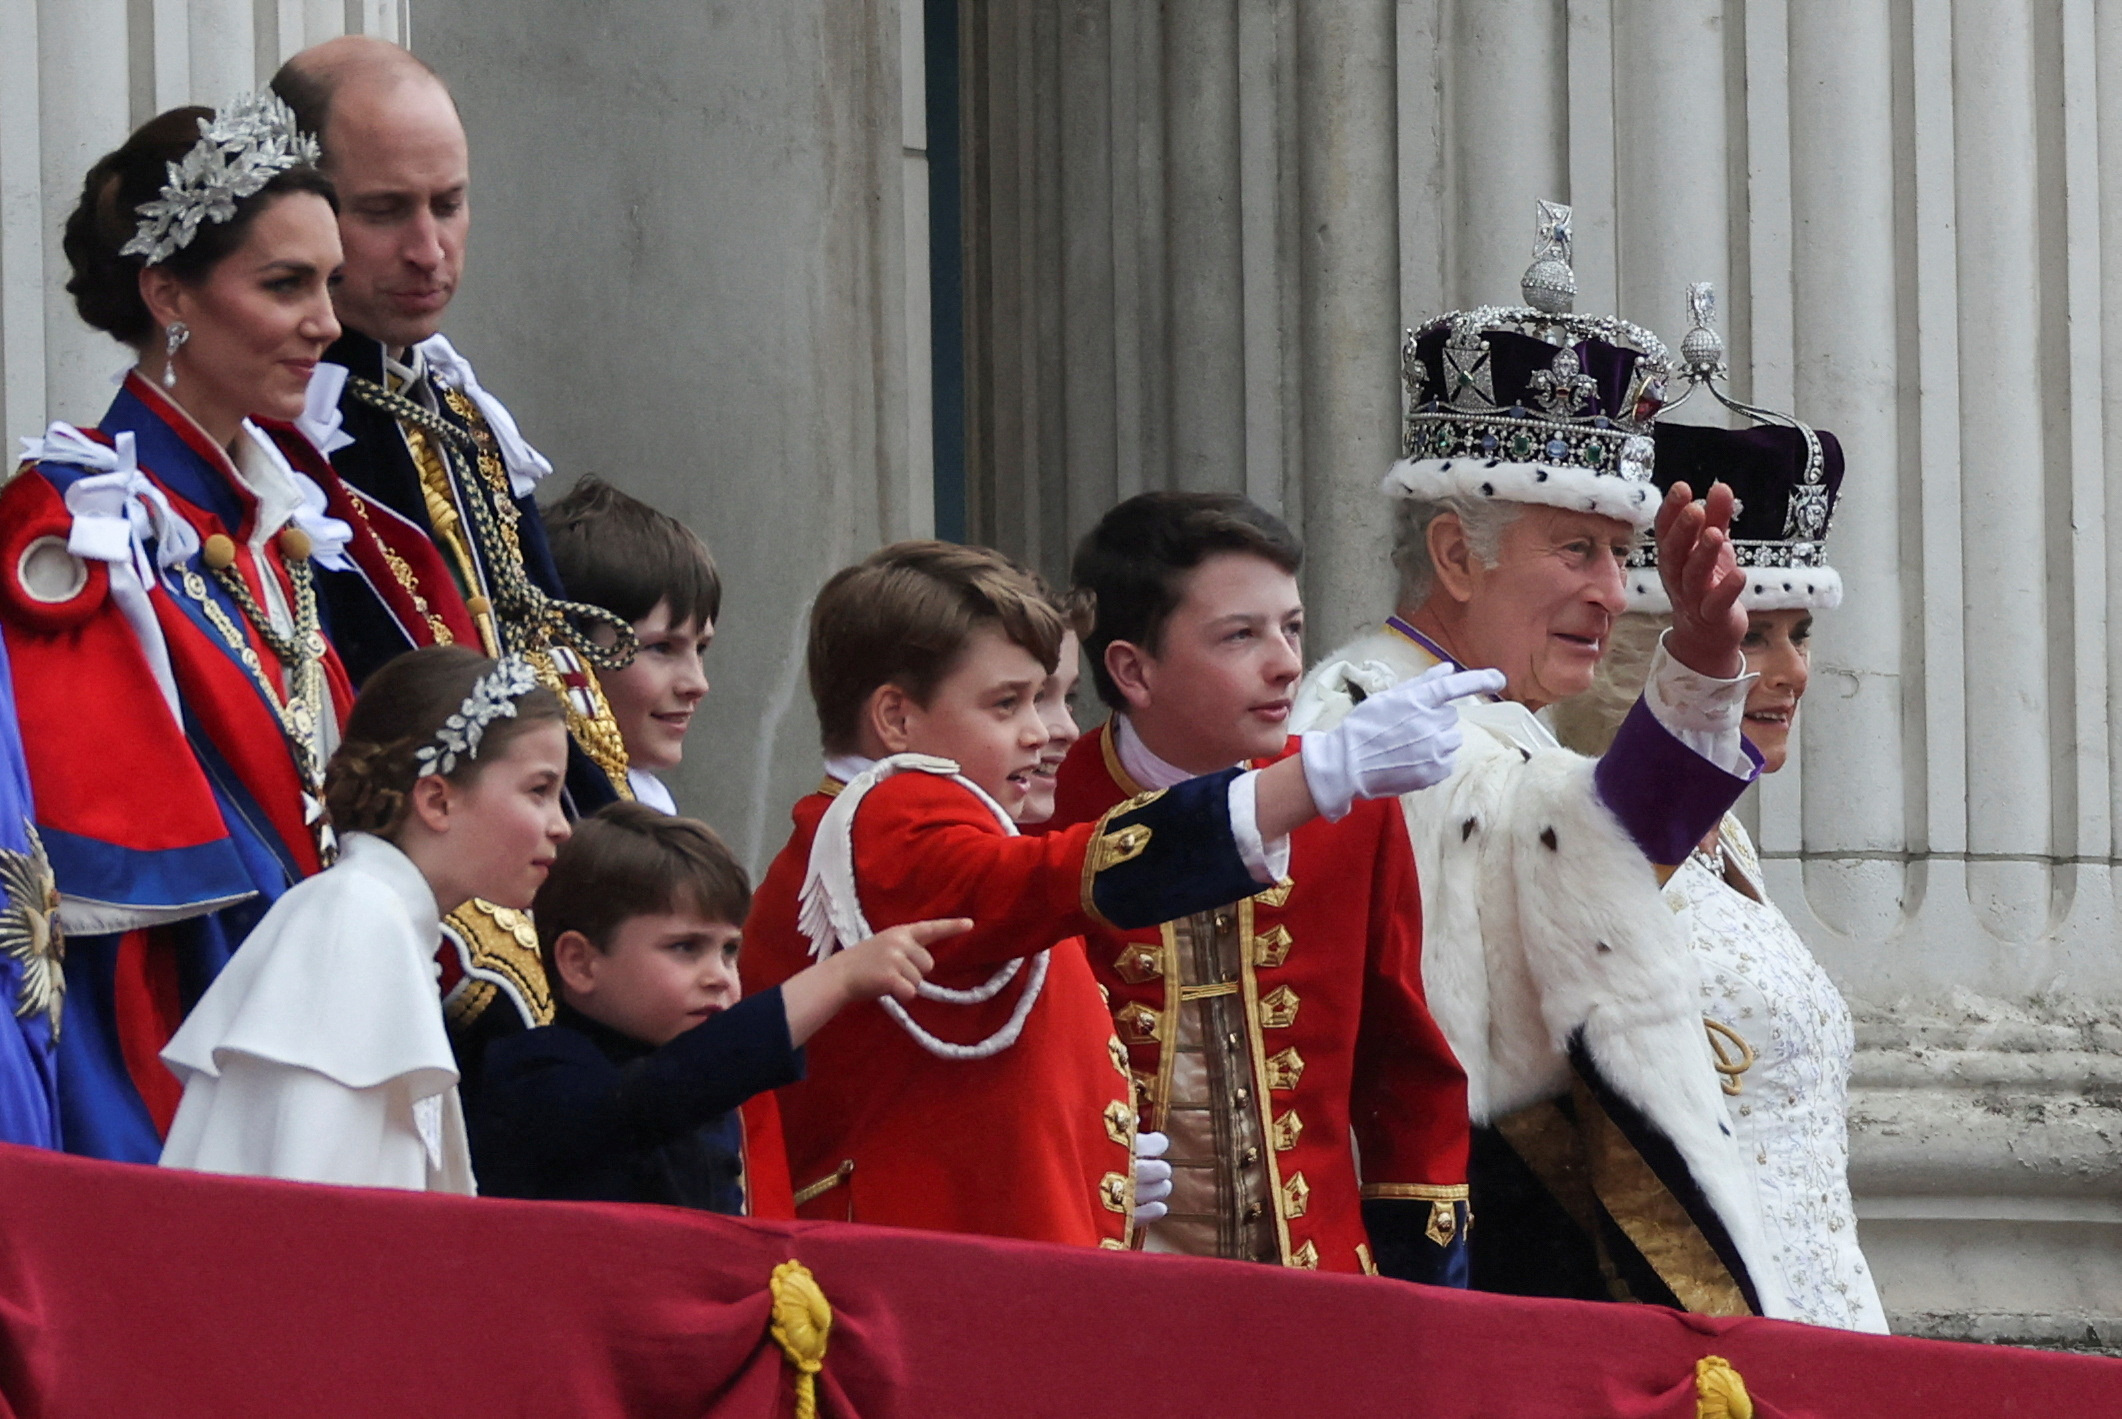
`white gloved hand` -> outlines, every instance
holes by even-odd
[[[1161,1159],[1169,1146],[1168,1136],[1158,1132],[1138,1132],[1134,1140],[1135,1223],[1139,1227],[1161,1220],[1168,1212],[1165,1201],[1173,1191],[1173,1168]]]
[[[1346,816],[1354,800],[1394,796],[1429,786],[1447,777],[1461,742],[1458,715],[1450,702],[1468,694],[1501,692],[1506,678],[1496,670],[1459,671],[1443,663],[1421,675],[1363,700],[1333,729],[1302,737],[1300,750],[1305,777],[1318,812],[1331,822]]]

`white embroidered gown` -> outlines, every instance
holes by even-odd
[[[1796,1318],[1818,1325],[1883,1333],[1888,1329],[1874,1281],[1859,1247],[1848,1180],[1847,1091],[1855,1040],[1851,1016],[1841,994],[1781,913],[1768,901],[1755,848],[1737,820],[1727,815],[1721,830],[1721,852],[1728,871],[1749,885],[1753,896],[1734,887],[1696,852],[1669,878],[1666,900],[1683,919],[1701,964],[1703,1013],[1744,1040],[1756,1057],[1725,1102],[1744,1154],[1756,1170],[1766,1236]],[[1719,1053],[1736,1058],[1739,1049],[1726,1039]]]

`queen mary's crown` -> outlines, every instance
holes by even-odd
[[[1545,504],[1606,515],[1643,529],[1655,519],[1653,421],[1662,405],[1671,365],[1665,346],[1648,330],[1617,318],[1576,314],[1569,206],[1541,201],[1533,262],[1520,282],[1525,305],[1452,312],[1407,333],[1402,347],[1406,406],[1401,458],[1385,478],[1385,492],[1415,498],[1470,497]]]
[[[1736,429],[1663,420],[1657,426],[1656,496],[1661,500],[1674,484],[1683,482],[1698,496],[1716,482],[1728,484],[1738,501],[1730,530],[1735,561],[1748,577],[1739,599],[1749,612],[1833,608],[1844,594],[1840,575],[1827,561],[1826,539],[1845,473],[1845,456],[1837,436],[1788,415],[1738,401],[1725,389],[1730,373],[1716,328],[1714,291],[1710,283],[1694,283],[1687,291],[1693,325],[1681,344],[1685,385],[1666,408],[1677,409],[1698,390],[1706,390],[1715,403],[1746,418],[1748,427]],[[1658,572],[1656,545],[1645,541],[1630,556],[1625,588],[1631,611],[1664,612],[1671,606]]]

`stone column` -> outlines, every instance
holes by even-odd
[[[1308,548],[1307,597],[1311,640],[1320,648],[1337,644],[1389,602],[1390,510],[1376,488],[1398,451],[1398,258],[1395,5],[1389,0],[1304,0],[1297,10],[1297,119],[1299,139],[1302,302],[1303,529]]]
[[[1896,272],[1892,14],[1887,0],[1793,0],[1789,12],[1790,229],[1793,247],[1794,406],[1806,420],[1839,435],[1850,470],[1832,535],[1833,561],[1845,580],[1844,605],[1816,619],[1812,686],[1804,703],[1800,750],[1783,774],[1794,798],[1808,779],[1823,789],[1803,795],[1804,844],[1824,855],[1789,889],[1801,892],[1847,955],[1850,938],[1873,940],[1897,926],[1906,889],[1906,867],[1886,857],[1907,841],[1911,824],[1903,776],[1878,769],[1903,763],[1904,567],[1901,542],[1902,466],[1897,392],[1900,301]],[[1834,794],[1826,784],[1874,783],[1864,794]],[[1778,850],[1798,846],[1766,832],[1763,846]]]
[[[1960,554],[1970,671],[1979,666],[1981,684],[1965,684],[1968,886],[1981,927],[2002,946],[2023,946],[2038,938],[2049,921],[2053,832],[2051,629],[2045,575],[2050,547],[2045,503],[2054,489],[2045,464],[2047,430],[2036,398],[1998,398],[1999,391],[2039,387],[2043,260],[2040,248],[2034,18],[2026,7],[2004,0],[1965,0],[1954,7],[1952,26],[1956,230],[1959,266],[1958,342],[1962,520]],[[1963,688],[1942,682],[1933,691],[1952,696]]]
[[[1748,348],[1745,307],[1730,279],[1729,230],[1733,178],[1730,165],[1725,6],[1721,0],[1622,0],[1612,6],[1613,99],[1612,116],[1616,198],[1615,227],[1620,279],[1617,314],[1661,332],[1686,330],[1685,288],[1689,282],[1711,280],[1726,297],[1727,348],[1744,353]],[[1683,416],[1691,421],[1720,422],[1697,400]],[[1587,112],[1572,115],[1597,124],[1600,115]]]
[[[0,88],[0,433],[10,451],[53,419],[92,424],[110,402],[109,374],[131,361],[131,353],[82,324],[63,288],[69,273],[59,239],[64,220],[76,203],[87,168],[142,122],[169,108],[194,103],[216,106],[265,82],[287,53],[346,31],[350,12],[340,0],[282,0],[276,5],[226,0],[22,0],[0,7],[0,51],[12,59],[9,83]],[[403,30],[405,0],[367,0],[357,19],[366,32],[394,35]]]
[[[37,63],[39,100],[37,122],[26,134],[11,130],[1,141],[35,146],[41,167],[42,340],[44,359],[44,408],[7,411],[10,434],[40,432],[51,417],[88,425],[102,415],[112,396],[106,376],[131,362],[131,353],[82,323],[64,286],[70,274],[59,235],[80,194],[89,165],[122,142],[134,122],[128,103],[127,7],[123,0],[79,0],[75,3],[37,5]],[[9,335],[29,312],[5,311]],[[17,445],[8,447],[9,462]]]
[[[1548,0],[1452,0],[1448,93],[1440,125],[1448,153],[1450,204],[1442,229],[1450,254],[1447,300],[1454,307],[1515,303],[1533,239],[1536,200],[1570,201],[1566,150],[1570,131],[1564,8]]]
[[[1238,0],[1173,0],[1164,10],[1165,162],[1172,438],[1172,486],[1192,490],[1219,490],[1241,484],[1245,462],[1245,344],[1240,162]]]

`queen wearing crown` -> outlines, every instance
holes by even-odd
[[[178,1086],[155,1056],[267,905],[329,859],[320,778],[353,695],[320,617],[317,577],[383,568],[388,553],[345,519],[346,492],[302,428],[311,371],[338,331],[327,287],[341,260],[332,189],[282,104],[267,97],[161,114],[90,169],[63,238],[77,311],[137,357],[106,414],[92,429],[58,423],[27,445],[22,471],[0,493],[0,630],[12,661],[39,836],[58,889],[57,925],[68,937],[58,1068],[64,1144],[75,1152],[152,1163],[178,1101]]]
[[[1502,696],[1461,708],[1464,741],[1449,779],[1402,800],[1421,875],[1424,981],[1431,1009],[1466,1071],[1473,1125],[1471,1270],[1476,1289],[1657,1303],[1716,1315],[1790,1314],[1761,1224],[1759,1194],[1728,1124],[1699,1003],[1699,969],[1660,888],[1755,777],[1757,760],[1740,735],[1747,688],[1730,490],[1675,487],[1660,501],[1652,430],[1672,364],[1655,335],[1620,319],[1573,314],[1568,207],[1540,203],[1541,234],[1522,286],[1525,305],[1450,313],[1406,338],[1404,451],[1383,485],[1397,503],[1394,558],[1401,586],[1394,614],[1314,668],[1299,694],[1292,729],[1332,723],[1363,697],[1443,662],[1505,673]],[[1673,619],[1609,751],[1596,761],[1562,748],[1537,712],[1588,687],[1626,602],[1629,557],[1653,523]]]
[[[1768,896],[1759,859],[1743,824],[1728,814],[1666,882],[1664,892],[1701,965],[1700,1004],[1722,1082],[1727,1115],[1760,1190],[1766,1246],[1796,1318],[1815,1324],[1882,1332],[1887,1328],[1877,1288],[1860,1247],[1848,1179],[1847,1088],[1854,1047],[1851,1013],[1839,991]],[[1753,683],[1745,706],[1745,733],[1771,774],[1785,765],[1797,710],[1808,685],[1813,617],[1842,601],[1842,580],[1826,559],[1825,536],[1844,473],[1844,454],[1833,434],[1732,400],[1719,385],[1726,373],[1709,287],[1699,284],[1689,292],[1697,323],[1682,346],[1691,395],[1701,389],[1750,420],[1743,430],[1660,423],[1655,478],[1661,487],[1715,477],[1733,486],[1741,503],[1732,527],[1749,625],[1743,648]],[[1613,643],[1588,692],[1555,707],[1554,727],[1563,744],[1588,754],[1604,753],[1630,704],[1641,694],[1652,651],[1670,618],[1653,546],[1635,555],[1628,586],[1629,610],[1614,624]]]

